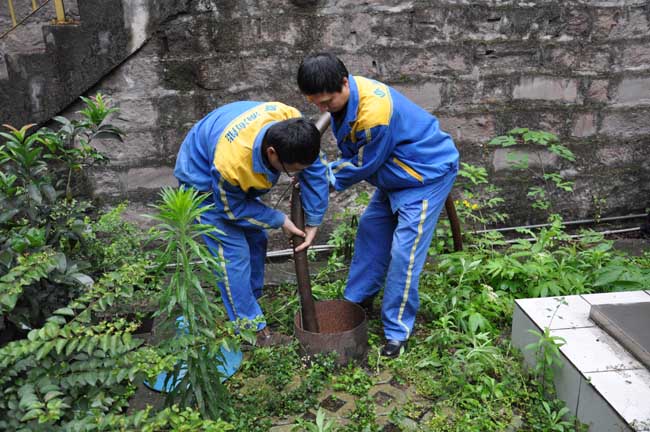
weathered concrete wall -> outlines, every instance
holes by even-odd
[[[15,125],[46,122],[82,94],[139,48],[164,19],[175,13],[180,2],[169,0],[162,1],[146,0],[129,1],[115,0],[84,0],[78,4],[71,0],[66,0],[68,23],[61,25],[50,25],[54,15],[54,4],[48,4],[16,28],[5,38],[0,41],[0,122]],[[26,17],[32,4],[28,1],[15,1],[20,8],[17,17]],[[0,28],[6,28],[9,24],[5,9],[5,15],[0,14]]]
[[[161,185],[176,184],[171,174],[176,153],[184,136],[194,122],[219,105],[240,99],[279,100],[296,106],[312,119],[318,115],[298,93],[294,74],[303,55],[316,50],[332,50],[343,58],[352,73],[373,77],[394,86],[439,117],[442,127],[454,136],[464,161],[489,167],[493,180],[503,187],[512,224],[536,220],[525,199],[526,185],[504,166],[498,153],[485,145],[490,138],[514,127],[538,128],[557,133],[579,158],[575,166],[559,165],[576,184],[575,193],[561,201],[561,209],[568,218],[593,215],[593,197],[606,198],[603,214],[622,214],[650,207],[650,3],[645,0],[565,0],[561,1],[451,0],[411,1],[301,0],[224,1],[194,0],[182,5],[182,11],[163,24],[143,48],[93,89],[108,93],[122,110],[118,123],[129,133],[125,144],[106,143],[104,149],[114,161],[109,167],[94,174],[95,193],[109,201],[127,198],[138,203],[153,199]],[[333,196],[332,215],[352,201],[354,192]]]

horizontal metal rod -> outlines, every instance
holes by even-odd
[[[291,256],[293,255],[293,249],[285,249],[281,250],[267,252],[266,257],[269,258],[279,258]],[[596,231],[596,233],[606,235],[631,232],[640,231],[640,227],[629,228],[616,230]],[[335,246],[329,245],[314,245],[309,247],[309,250],[316,252],[320,252],[329,251],[335,249]],[[536,239],[532,238],[506,240],[505,243],[510,244],[514,243],[520,240],[534,241]],[[579,234],[575,235],[569,235],[570,238],[577,238],[584,237],[588,234]],[[165,266],[167,268],[176,267],[177,264],[173,263]],[[198,264],[199,260],[191,263],[192,264]],[[150,266],[147,268],[155,268],[155,266]]]
[[[587,219],[568,221],[564,221],[562,225],[574,225],[592,223],[598,223],[622,220],[642,218],[647,216],[647,214],[634,214],[630,215],[610,217],[597,219]],[[490,232],[500,232],[513,231],[519,229],[524,229],[539,228],[551,226],[552,225],[547,223],[545,224],[540,224],[510,227],[498,228],[473,231],[469,233],[480,234]]]
[[[474,231],[473,233],[478,234],[496,231],[509,231],[521,228],[534,228],[550,226],[550,224],[541,224],[537,225],[533,225],[514,227],[503,228],[488,230]],[[293,255],[293,249],[283,249],[281,250],[271,251],[267,252],[266,257],[269,258],[279,258],[291,256]],[[646,214],[631,215],[605,218],[600,219],[599,221],[608,221],[632,219],[646,217]],[[604,235],[629,232],[639,231],[641,227],[633,227],[619,230],[610,230],[599,232]],[[335,249],[335,246],[329,245],[313,245],[308,249],[314,252],[325,252]],[[586,219],[584,220],[577,220],[564,222],[565,225],[573,225],[581,223],[585,223],[596,222],[592,219]],[[508,244],[514,243],[521,239],[506,240]],[[577,238],[585,235],[570,235],[570,238]],[[535,240],[532,238],[528,238],[525,240]]]
[[[629,228],[616,230],[597,231],[597,233],[604,235],[623,233],[631,232],[640,231],[640,227]],[[518,241],[523,240],[534,241],[534,238],[527,238],[523,239],[516,239],[506,240],[505,243],[510,244],[515,243]],[[574,238],[579,238],[587,236],[587,234],[577,234],[573,235],[569,235],[569,238],[576,239]]]
[[[284,249],[280,250],[267,252],[266,258],[278,258],[290,256],[294,253],[292,249]],[[598,233],[605,235],[620,233],[639,231],[641,227],[632,227],[634,228],[629,228],[617,230],[609,230],[600,232],[596,231]],[[335,246],[329,245],[313,245],[315,246],[310,246],[309,250],[316,252],[320,252],[329,251],[335,249]],[[505,243],[509,244],[514,243],[522,239],[518,239],[506,240]],[[585,236],[584,234],[580,234],[576,235],[570,235],[569,238],[577,238]],[[532,241],[535,238],[525,238],[524,240]]]
[[[288,256],[293,254],[293,249],[284,249],[280,250],[272,251],[267,252],[266,257],[269,258],[276,258],[281,257]],[[320,252],[332,250],[336,247],[331,245],[314,245],[309,247],[309,251]]]

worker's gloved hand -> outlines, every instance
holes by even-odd
[[[282,229],[283,231],[288,238],[290,238],[294,235],[297,235],[301,237],[306,237],[306,234],[297,227],[287,215],[285,215],[284,224],[283,222]]]
[[[318,228],[317,226],[306,226],[305,230],[306,234],[304,241],[302,244],[295,248],[295,252],[299,252],[311,246],[315,238]]]

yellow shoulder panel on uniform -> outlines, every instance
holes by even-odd
[[[272,185],[263,173],[255,173],[253,169],[253,146],[256,138],[262,128],[269,123],[285,120],[292,118],[301,117],[300,112],[294,108],[278,102],[267,102],[259,105],[241,114],[228,124],[218,139],[214,159],[214,165],[224,179],[232,185],[237,186],[246,192],[251,188],[258,189],[269,189]]]
[[[371,129],[376,126],[386,126],[390,123],[390,119],[392,114],[392,100],[388,86],[376,81],[362,77],[355,76],[354,78],[357,85],[359,96],[357,119],[353,128],[353,132]]]

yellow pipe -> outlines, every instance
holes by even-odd
[[[32,0],[32,11],[35,11],[37,9],[38,5],[36,1],[37,0]]]
[[[8,0],[8,4],[12,22],[13,27],[17,26],[17,21],[13,4],[13,0]]]
[[[57,24],[61,24],[66,23],[65,12],[64,7],[63,0],[55,0],[56,20]]]

